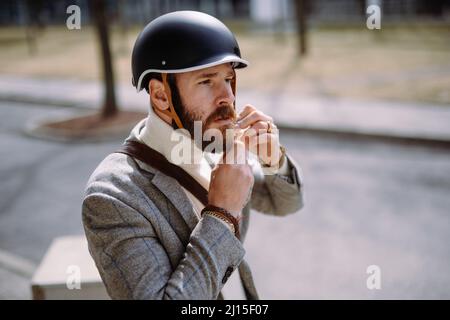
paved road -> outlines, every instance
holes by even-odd
[[[251,263],[261,296],[268,299],[351,298],[373,299],[382,298],[450,298],[450,253],[447,247],[450,236],[450,150],[337,139],[285,132],[282,136],[282,142],[303,167],[306,189],[306,207],[300,212],[285,218],[275,218],[256,213],[252,217],[252,225],[246,241],[247,259]],[[45,107],[15,103],[0,103],[0,249],[38,264],[51,241],[56,236],[83,233],[80,217],[80,205],[86,180],[99,161],[122,142],[114,141],[97,144],[64,144],[39,140],[25,136],[21,131],[25,123],[37,117],[60,116],[75,111],[65,108]],[[28,278],[0,268],[0,298],[29,298]],[[366,286],[368,265],[378,265],[381,269],[381,290],[368,290]]]

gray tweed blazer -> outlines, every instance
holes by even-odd
[[[303,205],[302,186],[300,169],[288,154],[288,161],[290,172],[289,176],[272,175],[264,176],[261,171],[255,170],[255,181],[250,202],[243,210],[243,218],[240,225],[241,237],[240,242],[224,224],[215,218],[208,215],[200,219],[196,215],[190,202],[182,188],[177,181],[146,164],[124,154],[112,153],[103,160],[92,174],[87,184],[85,197],[82,206],[82,218],[90,253],[94,260],[110,297],[114,299],[222,299],[221,289],[237,266],[245,289],[253,299],[258,297],[249,268],[243,259],[245,254],[243,243],[248,227],[250,209],[269,214],[281,216],[298,211]],[[140,129],[139,124],[133,130],[127,140],[135,140]]]

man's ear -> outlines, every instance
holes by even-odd
[[[168,97],[165,90],[164,86],[162,82],[154,78],[150,80],[149,85],[149,90],[150,98],[152,106],[158,110],[162,111],[167,109],[169,108],[169,104]]]

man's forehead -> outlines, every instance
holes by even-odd
[[[216,76],[220,73],[233,74],[234,74],[233,69],[231,65],[231,63],[226,63],[206,68],[189,72],[185,73],[187,74],[191,77],[195,78],[204,77],[212,77]]]

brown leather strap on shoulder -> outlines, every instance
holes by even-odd
[[[183,169],[171,163],[160,153],[146,145],[135,141],[127,141],[115,152],[126,154],[147,164],[178,181],[181,185],[195,196],[205,207],[208,203],[208,191],[202,186]]]
[[[147,164],[178,181],[181,185],[195,196],[198,200],[202,202],[205,207],[208,203],[208,192],[193,178],[185,171],[181,168],[171,163],[160,153],[144,144],[134,141],[127,141],[115,152],[126,154]],[[247,300],[257,300],[258,296],[251,273],[249,266],[243,259],[239,267],[239,274]]]

